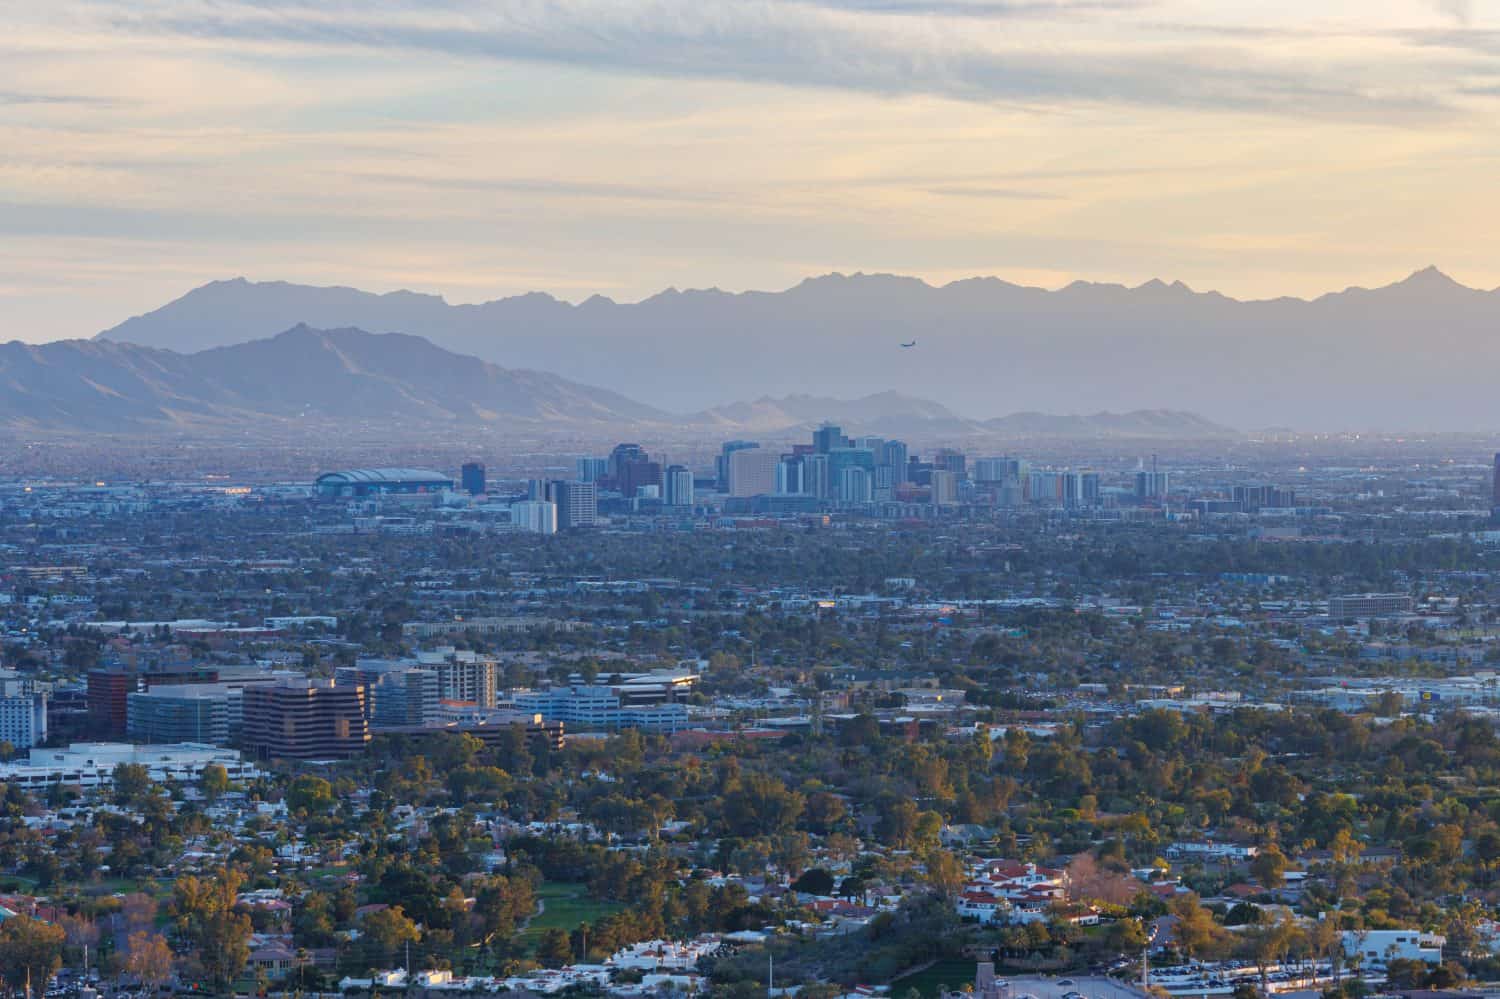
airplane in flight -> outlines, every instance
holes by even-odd
[[[917,341],[913,340],[914,341],[900,343],[900,347],[904,349],[915,348]]]

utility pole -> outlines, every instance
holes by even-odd
[[[773,996],[774,972],[774,954],[768,952],[768,974],[767,997],[769,999]]]

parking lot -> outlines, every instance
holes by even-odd
[[[1062,976],[1058,977],[1008,977],[1010,999],[1020,999],[1024,996],[1031,996],[1037,999],[1061,999],[1070,993],[1079,993],[1087,999],[1142,999],[1145,994],[1138,989],[1124,985],[1112,979],[1101,977],[1077,977]]]

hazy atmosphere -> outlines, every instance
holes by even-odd
[[[889,271],[941,282],[981,274],[1055,289],[1077,278],[1137,284],[1155,276],[1242,297],[1300,296],[1394,281],[1430,263],[1474,288],[1500,284],[1490,251],[1500,212],[1493,190],[1500,147],[1500,14],[1493,3],[1437,0],[1367,4],[1097,0],[689,0],[536,2],[265,0],[104,0],[6,4],[0,51],[0,309],[6,336],[34,342],[91,335],[212,280],[238,276],[388,291],[406,287],[469,303],[538,289],[575,302],[596,293],[631,302],[671,286],[778,290],[827,271]]]
[[[1500,999],[1500,1],[1082,0],[0,0],[0,999]]]

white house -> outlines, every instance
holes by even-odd
[[[971,886],[958,896],[955,904],[956,912],[961,918],[974,920],[982,924],[987,925],[997,922],[1008,922],[1011,907],[1009,902],[988,891],[976,890]]]
[[[1179,841],[1171,844],[1167,849],[1167,856],[1171,859],[1192,859],[1226,861],[1247,861],[1258,855],[1259,851],[1258,847],[1226,843],[1204,842],[1187,842]]]
[[[1416,960],[1435,965],[1442,962],[1442,949],[1446,941],[1445,936],[1410,929],[1406,930],[1386,930],[1344,931],[1343,942],[1346,959],[1359,955],[1362,968],[1380,970],[1384,969],[1390,961],[1399,959]]]
[[[955,910],[961,918],[972,919],[983,924],[1044,921],[1049,918],[1053,906],[1066,898],[1066,871],[1003,860],[983,861],[956,901]]]

